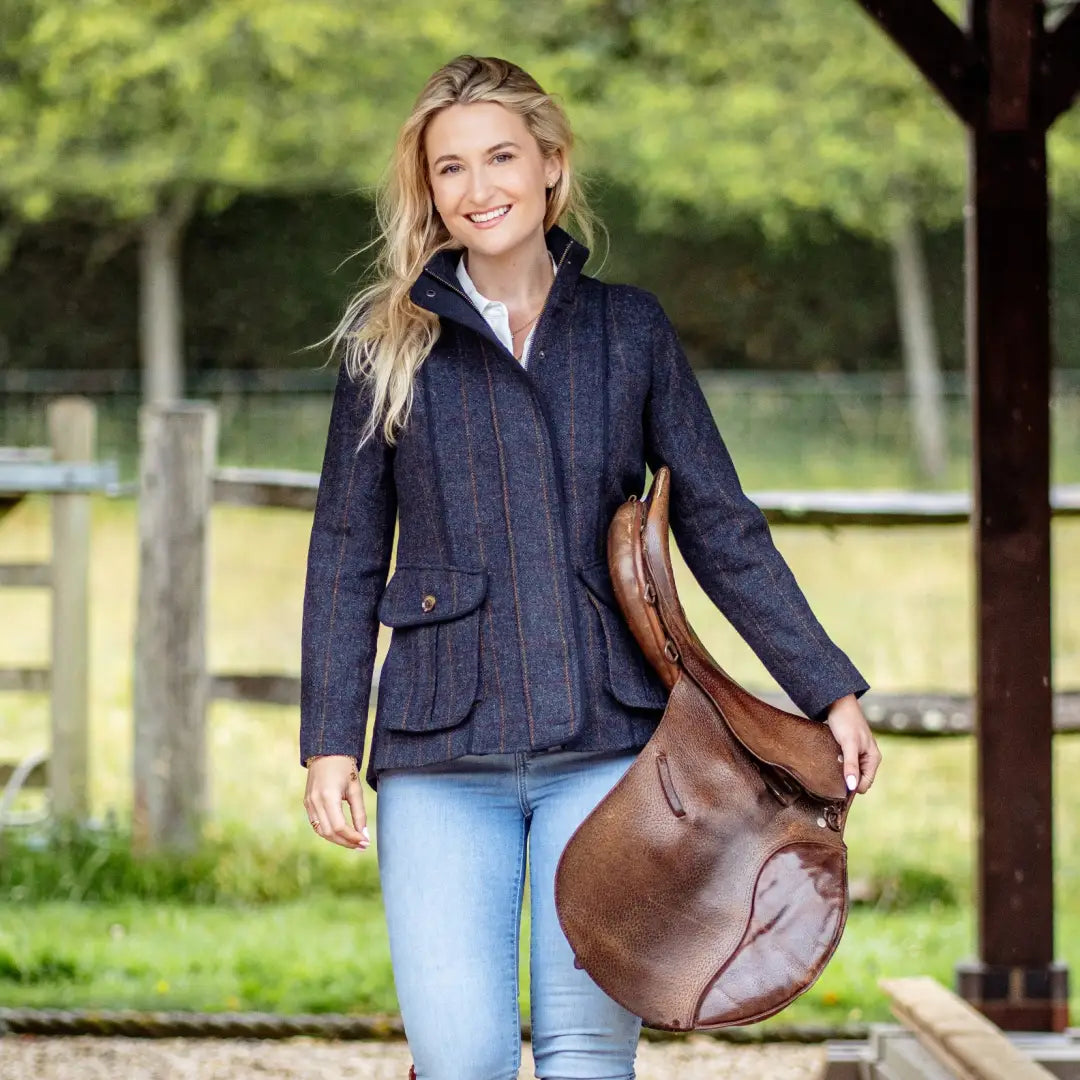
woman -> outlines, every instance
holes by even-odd
[[[659,721],[667,695],[618,613],[606,564],[606,528],[619,504],[644,489],[646,464],[672,470],[670,521],[680,552],[709,597],[721,608],[799,707],[829,724],[840,745],[850,788],[866,792],[881,758],[856,699],[868,685],[815,619],[756,507],[745,496],[699,386],[657,297],[634,286],[606,284],[582,272],[593,232],[572,162],[572,135],[562,110],[524,70],[501,59],[460,56],[430,77],[402,130],[378,208],[382,231],[378,281],[355,298],[332,339],[347,355],[337,385],[310,547],[303,624],[301,759],[309,770],[305,806],[319,836],[360,852],[370,845],[359,775],[379,621],[394,629],[381,674],[367,780],[378,789],[378,855],[396,988],[418,1079],[495,1080],[518,1075],[518,928],[527,860],[530,880],[532,1042],[538,1077],[632,1078],[639,1023],[578,970],[557,921],[553,892],[555,866],[572,831],[621,776]],[[576,242],[557,222],[574,218],[587,244]],[[396,521],[395,571],[387,583]]]

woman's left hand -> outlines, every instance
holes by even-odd
[[[881,753],[870,727],[854,694],[849,694],[833,703],[825,721],[839,744],[843,759],[843,768],[848,788],[862,794],[869,790],[882,759]]]

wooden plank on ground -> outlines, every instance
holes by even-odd
[[[950,1069],[962,1080],[1050,1080],[1054,1074],[1028,1058],[1010,1042],[1004,1032],[971,1006],[930,977],[922,976],[881,980],[879,984],[889,997],[893,1013],[945,1067]]]

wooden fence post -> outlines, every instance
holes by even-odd
[[[198,844],[207,800],[205,736],[205,720],[208,697],[205,638],[208,591],[209,522],[217,436],[217,415],[212,406],[178,402],[171,405],[146,405],[140,409],[139,574],[134,681],[134,785],[133,834],[136,850],[190,850]]]
[[[88,782],[89,612],[88,589],[91,496],[84,494],[56,494],[52,496],[52,548],[51,571],[52,594],[51,631],[51,750],[48,771],[52,809],[57,818],[84,820],[88,813]],[[64,463],[85,463],[94,460],[96,436],[96,409],[88,399],[67,396],[51,403],[48,409],[48,425],[54,460]]]

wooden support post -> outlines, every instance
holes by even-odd
[[[971,129],[967,226],[968,340],[974,402],[974,535],[977,605],[976,690],[978,834],[976,879],[979,963],[958,966],[960,991],[994,1022],[1007,1029],[1062,1030],[1067,1022],[1067,982],[1064,969],[1054,964],[1054,902],[1052,848],[1052,726],[1049,438],[1050,353],[1048,215],[1045,132],[1038,93],[1043,7],[1037,0],[972,0],[972,37],[989,61],[990,89]]]
[[[52,812],[60,819],[83,820],[88,812],[89,588],[90,495],[65,493],[52,496],[51,731],[49,781]],[[56,400],[48,408],[48,424],[54,459],[60,463],[90,463],[95,457],[96,415],[94,404],[82,398],[70,397]]]
[[[205,645],[208,579],[209,522],[217,435],[217,415],[211,406],[183,403],[141,408],[140,412],[139,577],[134,680],[135,724],[133,832],[136,850],[189,850],[198,844],[206,804],[205,719],[208,696]]]
[[[1074,6],[1057,24],[1048,36],[1044,68],[1044,118],[1047,126],[1052,125],[1055,119],[1070,108],[1080,93],[1080,7]]]

